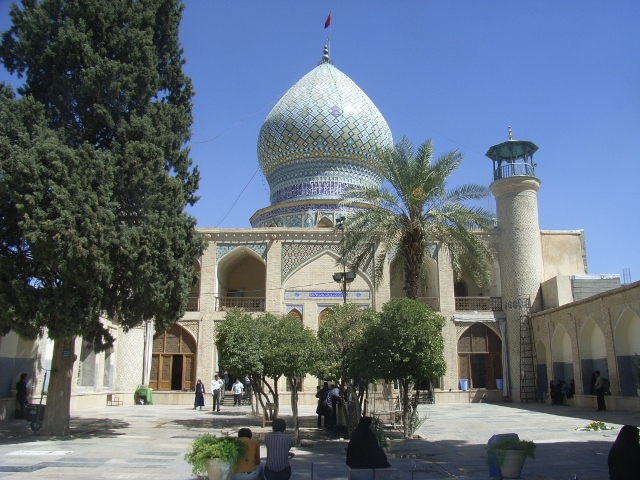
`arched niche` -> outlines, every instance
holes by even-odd
[[[264,311],[266,291],[266,264],[262,257],[248,247],[241,246],[234,249],[221,258],[218,265],[218,310],[236,307],[243,308],[250,311]]]
[[[153,338],[152,357],[152,362],[149,387],[156,390],[189,390],[195,387],[197,347],[197,341],[190,332],[176,323],[169,330],[156,333]]]
[[[319,220],[316,226],[320,228],[333,228],[334,226],[333,222],[327,217],[324,217],[320,220]]]
[[[326,320],[331,307],[324,307],[318,314],[318,329],[322,323]]]
[[[301,312],[296,308],[292,308],[287,314],[287,316],[299,319],[301,322],[303,319],[302,312]]]
[[[617,359],[620,382],[621,394],[631,396],[637,395],[636,389],[640,382],[640,374],[634,362],[640,360],[640,316],[628,307],[623,311],[615,325],[614,334],[614,340]]]
[[[573,376],[573,358],[571,344],[571,340],[566,330],[562,325],[558,325],[556,328],[552,338],[551,345],[553,380],[563,380],[568,383]]]
[[[595,371],[600,371],[603,378],[609,378],[605,339],[602,331],[598,325],[590,318],[584,323],[578,338],[578,343],[580,355],[582,391],[591,394],[591,388],[592,378]]]
[[[547,364],[547,349],[543,341],[539,340],[536,345],[537,365],[537,369],[538,381],[539,389],[541,393],[548,393],[549,389],[548,383]]]
[[[502,341],[498,335],[484,324],[479,322],[473,324],[460,335],[457,343],[459,379],[468,379],[470,383],[470,388],[496,388],[496,379],[502,378]]]

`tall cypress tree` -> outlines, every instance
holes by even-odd
[[[24,336],[33,336],[44,329],[55,342],[43,434],[67,435],[75,336],[80,336],[100,351],[114,342],[99,318],[108,317],[127,329],[153,318],[157,331],[166,329],[184,314],[188,292],[192,284],[194,263],[204,250],[204,242],[195,230],[195,219],[184,212],[186,206],[195,204],[199,177],[185,145],[191,134],[193,89],[181,66],[185,63],[177,34],[183,6],[179,0],[23,0],[22,7],[11,6],[12,27],[1,35],[0,56],[7,70],[25,77],[18,100],[7,86],[0,89],[0,327],[5,332],[11,329]]]

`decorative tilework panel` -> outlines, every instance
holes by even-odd
[[[241,247],[245,247],[250,249],[259,255],[264,259],[266,259],[266,255],[267,245],[262,243],[258,244],[216,244],[216,260],[219,260],[227,254],[232,251],[236,248]]]
[[[298,266],[312,258],[320,255],[326,251],[330,250],[340,256],[340,251],[339,244],[324,244],[302,243],[284,243],[282,246],[282,281],[284,281]],[[368,259],[365,263],[364,268],[360,271],[370,278],[372,275],[373,252],[371,251]]]

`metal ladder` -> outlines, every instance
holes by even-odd
[[[542,401],[541,393],[538,387],[537,376],[537,356],[533,339],[533,332],[531,318],[527,313],[520,316],[520,396],[521,402],[538,401]]]

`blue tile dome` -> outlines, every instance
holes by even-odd
[[[393,145],[391,131],[382,115],[370,99],[349,77],[332,65],[325,47],[325,56],[318,66],[308,73],[289,89],[268,114],[261,128],[258,141],[258,155],[261,168],[270,186],[270,205],[310,200],[323,201],[338,199],[348,185],[381,185],[382,179],[378,171],[377,150]]]

